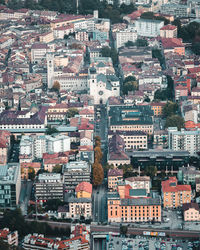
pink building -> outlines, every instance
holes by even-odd
[[[198,204],[196,203],[186,203],[184,204],[183,205],[184,221],[200,221],[200,209]]]
[[[175,98],[178,102],[182,97],[187,97],[188,95],[188,88],[185,86],[178,85],[180,86],[176,86],[175,89]]]

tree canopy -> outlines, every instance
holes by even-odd
[[[138,89],[138,82],[137,82],[135,77],[133,76],[129,76],[127,77],[126,77],[123,84],[122,91],[124,95],[127,95],[129,91],[134,91]]]
[[[111,57],[112,60],[114,65],[117,64],[118,60],[118,55],[116,49],[107,47],[108,46],[106,46],[102,48],[100,52],[101,53],[103,57]]]
[[[60,89],[60,83],[57,81],[55,81],[53,85],[52,89],[58,91],[59,93]]]
[[[177,127],[179,131],[181,128],[184,128],[184,121],[183,117],[182,117],[178,115],[173,115],[168,117],[167,116],[166,123],[165,127],[167,128],[170,127]]]
[[[152,178],[156,175],[157,171],[157,167],[155,166],[147,166],[144,170],[144,174],[151,177]]]
[[[51,127],[49,124],[47,127],[46,134],[49,135],[56,133],[58,133],[58,131],[55,127]]]
[[[176,103],[171,102],[167,102],[165,106],[163,108],[162,113],[165,118],[166,116],[166,118],[176,114],[178,110],[178,104]]]
[[[53,168],[52,172],[55,173],[61,173],[62,171],[62,165],[56,164]]]
[[[78,109],[74,108],[69,108],[67,112],[67,117],[70,118],[74,117],[75,115],[79,114],[79,113]]]

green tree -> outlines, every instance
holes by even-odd
[[[62,171],[62,165],[56,164],[53,168],[52,172],[55,173],[61,173]]]
[[[176,103],[171,102],[167,102],[167,103],[163,108],[162,113],[165,118],[166,116],[166,118],[176,114],[178,110],[178,104]]]
[[[183,117],[182,117],[178,115],[173,115],[168,117],[167,116],[166,123],[165,127],[167,128],[170,127],[177,127],[179,131],[181,128],[184,128],[184,121]]]
[[[157,167],[155,166],[147,166],[144,170],[144,174],[151,177],[152,178],[156,175],[157,171]]]
[[[148,41],[145,39],[139,39],[139,37],[136,41],[136,46],[139,47],[144,47],[148,46]]]
[[[100,52],[103,57],[111,57],[112,60],[114,65],[116,65],[118,62],[118,54],[116,50],[117,49],[106,47],[108,46],[106,46],[102,48]]]
[[[192,50],[196,55],[200,55],[200,43],[198,42],[193,42],[192,45],[191,50],[192,48]]]
[[[123,85],[122,91],[124,95],[127,95],[129,91],[134,91],[138,89],[138,83],[135,78],[134,76],[129,76],[125,78]]]
[[[57,210],[59,206],[64,206],[62,205],[66,204],[59,199],[52,199],[48,200],[45,204],[45,210],[48,211],[50,210],[55,211]]]
[[[124,236],[127,234],[128,228],[126,225],[120,225],[120,234]]]
[[[135,45],[135,43],[131,41],[129,41],[125,43],[125,47],[130,47]]]
[[[47,125],[46,133],[47,135],[51,135],[55,133],[58,133],[58,130],[56,128],[52,127],[49,125]]]
[[[74,108],[69,108],[67,112],[67,117],[70,118],[74,117],[75,115],[79,114],[79,113],[78,109]]]

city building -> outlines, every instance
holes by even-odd
[[[26,235],[23,240],[23,249],[29,250],[32,249],[42,250],[47,249],[47,250],[54,249],[64,250],[69,249],[85,250],[89,250],[90,248],[90,239],[88,238],[89,232],[86,227],[87,226],[80,225],[76,225],[74,229],[73,227],[71,231],[72,231],[71,238],[69,239],[62,240],[59,238],[47,238],[42,234],[35,233]]]
[[[108,221],[111,222],[140,222],[157,221],[161,221],[161,203],[160,198],[147,198],[142,197],[132,198],[131,195],[131,187],[127,184],[124,188],[123,192],[112,192],[108,193],[107,203],[108,205]],[[126,196],[124,195],[127,194]]]
[[[85,219],[90,219],[92,216],[92,199],[90,198],[78,198],[70,197],[68,201],[69,205],[69,217],[72,218],[76,219],[80,219],[82,215]]]
[[[164,38],[176,38],[177,36],[177,26],[175,26],[170,24],[168,25],[163,26],[160,30],[160,36]]]
[[[176,127],[169,127],[168,130],[168,148],[177,151],[184,150],[189,151],[190,155],[193,156],[197,155],[197,154],[200,150],[200,130],[186,131],[188,130],[183,129],[182,128],[180,132]]]
[[[126,164],[130,164],[130,159],[126,153],[125,150],[125,144],[123,138],[116,134],[111,138],[109,140],[108,144],[108,148],[107,163],[114,166],[114,167],[118,167],[118,166]]]
[[[130,185],[132,189],[145,189],[148,194],[150,193],[151,185],[151,181],[149,176],[138,176],[136,177],[130,177],[125,179],[125,183],[126,185]]]
[[[65,189],[65,190],[70,192],[75,191],[76,186],[80,183],[83,182],[89,182],[90,184],[91,178],[91,167],[88,162],[84,161],[72,161],[74,162],[70,162],[64,165],[62,170],[63,174]]]
[[[147,149],[148,147],[148,136],[145,132],[139,131],[118,131],[114,132],[112,131],[108,131],[108,139],[112,138],[114,135],[118,135],[122,138],[123,138],[125,145],[125,150],[138,149]]]
[[[181,209],[183,209],[184,221],[200,221],[200,209],[198,203],[189,203],[187,204],[183,204],[183,208]]]
[[[177,18],[187,18],[190,12],[190,8],[186,5],[174,3],[167,3],[162,5],[160,10],[162,14],[171,15]]]
[[[110,110],[108,115],[109,117],[109,129],[114,132],[119,131],[141,131],[150,135],[153,134],[153,121],[152,119],[153,115],[153,111],[152,111],[150,106],[140,106],[132,105],[130,106],[116,106],[110,107]]]
[[[148,149],[150,150],[127,152],[127,153],[131,159],[131,164],[136,168],[143,170],[148,166],[156,166],[158,170],[166,170],[164,171],[169,172],[173,173],[174,171],[178,172],[178,168],[183,166],[184,165],[188,164],[190,155],[188,151],[186,151],[182,150],[178,151],[167,149]]]
[[[46,152],[50,153],[65,152],[70,150],[70,137],[69,137],[65,135],[61,135],[57,134],[58,135],[46,136],[46,143],[47,147],[46,148]]]
[[[191,203],[192,195],[191,190],[191,186],[189,185],[178,185],[178,181],[177,181],[176,177],[169,177],[169,179],[165,181],[162,181],[161,186],[162,184],[162,192],[163,204],[164,208],[178,208],[183,206],[183,204],[187,203]]]
[[[135,21],[135,25],[136,27],[137,33],[139,36],[148,37],[156,37],[160,35],[160,30],[164,25],[164,21],[149,19],[140,19]]]
[[[13,231],[13,232],[8,229],[9,228],[3,228],[5,229],[0,229],[0,240],[2,240],[8,244],[8,245],[13,246],[18,246],[18,231]]]
[[[178,175],[177,174],[178,180],[178,181],[184,184],[193,185],[195,185],[196,181],[196,178],[200,178],[200,171],[198,170],[193,166],[186,166],[188,167],[183,167],[179,168]]]
[[[126,29],[117,31],[116,34],[116,47],[117,49],[123,46],[129,41],[135,43],[137,39],[137,32],[134,27],[133,29],[133,27],[131,27],[131,26]]]
[[[108,172],[108,189],[112,191],[116,191],[119,183],[123,181],[123,171],[124,170],[115,168],[113,169],[109,169]]]
[[[38,63],[45,59],[46,59],[46,54],[48,50],[48,45],[45,43],[34,43],[31,48],[31,62],[34,63]]]
[[[92,184],[88,182],[82,182],[78,184],[75,189],[76,194],[77,198],[91,198],[92,194]]]
[[[29,173],[32,173],[33,172],[34,174],[38,174],[37,173],[41,168],[41,163],[39,162],[32,162],[26,163],[28,162],[23,162],[20,164],[21,172],[21,179],[29,179]]]
[[[52,173],[42,173],[44,174],[39,174],[38,178],[36,179],[35,186],[35,193],[36,201],[42,203],[44,203],[51,199],[58,199],[62,201],[63,201],[64,190],[63,187],[63,179],[61,175],[62,174]]]
[[[154,114],[154,116],[162,116],[162,112],[163,108],[164,107],[166,103],[160,103],[162,102],[157,103],[153,102],[149,105],[151,105],[151,109],[153,110]]]
[[[19,163],[8,163],[7,165],[1,166],[0,167],[0,207],[3,208],[15,208],[17,207],[19,203],[19,199],[21,187],[21,178],[20,167]]]
[[[94,97],[94,104],[106,104],[109,97],[112,96],[119,96],[120,94],[120,85],[118,77],[117,78],[114,74],[110,75],[107,75],[102,73],[98,73],[96,69],[96,68],[93,67],[89,69],[88,84],[89,90],[89,94]]]

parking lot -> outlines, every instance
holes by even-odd
[[[141,237],[139,236],[134,239],[130,238],[126,238],[115,236],[109,235],[106,246],[107,246],[107,250],[132,250],[130,249],[137,250],[185,250],[200,249],[199,247],[200,247],[199,241],[191,242],[184,242],[180,240],[176,240],[168,239]]]

